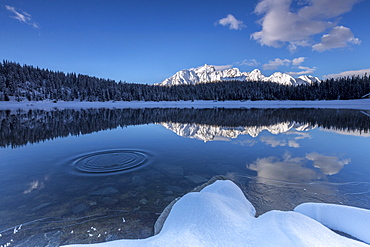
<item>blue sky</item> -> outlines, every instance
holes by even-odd
[[[225,67],[236,67],[243,71],[250,71],[258,67],[266,77],[276,71],[286,72],[296,77],[303,74],[309,74],[323,78],[331,76],[370,72],[370,35],[369,0],[263,0],[259,1],[245,0],[204,1],[200,0],[172,1],[148,0],[121,1],[117,0],[65,0],[61,1],[39,0],[2,0],[0,8],[0,58],[16,62],[64,72],[73,72],[121,81],[148,83],[160,82],[182,69],[194,68],[207,64]]]

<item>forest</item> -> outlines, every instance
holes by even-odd
[[[19,101],[41,101],[45,100],[60,101],[171,101],[186,100],[184,101],[205,100],[221,101],[232,100],[240,101],[249,100],[340,100],[358,99],[365,95],[370,93],[370,80],[368,75],[326,79],[321,82],[308,85],[288,86],[275,83],[255,81],[251,82],[234,81],[207,83],[192,85],[163,86],[123,82],[72,73],[65,73],[16,63],[4,60],[0,65],[0,101],[14,100]]]

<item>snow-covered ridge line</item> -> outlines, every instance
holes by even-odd
[[[209,65],[207,64],[198,68],[185,69],[177,72],[171,77],[166,79],[157,85],[165,86],[180,85],[191,85],[199,83],[204,83],[224,81],[255,81],[272,82],[281,84],[286,85],[292,85],[311,84],[315,82],[320,82],[320,79],[316,77],[304,75],[294,78],[288,74],[277,72],[268,77],[262,75],[261,70],[255,69],[250,72],[242,72],[237,68],[233,68],[222,70],[216,70],[215,66]]]
[[[193,108],[197,109],[208,108],[213,108],[217,107],[222,108],[259,108],[263,109],[272,108],[304,108],[337,109],[349,109],[370,110],[370,99],[358,99],[354,100],[343,100],[321,101],[243,101],[245,102],[237,101],[168,101],[155,102],[151,101],[123,101],[91,102],[67,101],[62,101],[55,103],[48,101],[26,101],[22,102],[10,101],[0,101],[0,110],[25,109],[72,109],[95,108],[156,108]]]

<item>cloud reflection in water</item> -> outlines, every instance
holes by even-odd
[[[247,168],[257,172],[257,177],[260,178],[272,181],[280,181],[298,183],[307,182],[324,179],[328,175],[332,175],[336,174],[346,165],[350,163],[350,159],[341,159],[335,156],[329,156],[313,152],[308,154],[304,157],[293,157],[287,153],[282,158],[271,156],[258,159],[252,163],[246,165]],[[307,164],[309,161],[313,161],[313,166],[312,168]]]

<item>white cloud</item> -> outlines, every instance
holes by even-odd
[[[243,22],[236,19],[233,15],[229,14],[228,13],[227,17],[220,19],[217,23],[223,26],[229,26],[229,29],[232,30],[240,30],[245,27],[246,27],[243,23]]]
[[[334,74],[330,74],[322,76],[325,78],[335,78],[340,77],[355,76],[360,75],[358,76],[363,76],[365,73],[370,74],[370,67],[369,69],[355,70],[345,71],[340,73]]]
[[[39,28],[39,26],[36,22],[32,21],[32,19],[31,15],[26,12],[21,12],[16,10],[15,7],[10,6],[6,5],[5,4],[5,8],[14,14],[14,16],[10,16],[15,19],[16,19],[21,22],[26,24],[30,25],[35,28]]]
[[[259,64],[256,59],[246,59],[241,62],[238,62],[234,64],[241,65],[252,66],[254,67],[259,65]]]
[[[311,67],[298,66],[298,69],[301,69],[301,71],[295,72],[288,72],[286,73],[292,76],[302,75],[307,74],[311,74],[316,71],[316,67],[310,68]]]
[[[213,65],[217,71],[229,69],[233,67],[232,65]]]
[[[280,47],[286,44],[292,52],[300,46],[312,46],[314,36],[323,32],[335,26],[339,16],[351,10],[353,5],[361,0],[314,0],[300,1],[301,5],[294,12],[291,0],[262,0],[257,5],[254,12],[257,14],[263,15],[259,22],[262,26],[262,30],[251,35],[251,38],[263,45],[274,47]],[[308,3],[304,6],[302,3]]]
[[[353,34],[349,28],[342,26],[337,26],[332,29],[329,34],[327,34],[323,35],[321,39],[321,43],[315,44],[312,48],[314,49],[313,50],[321,52],[335,48],[339,48],[348,46],[350,44],[356,44],[358,45],[362,42],[357,38],[355,38]]]
[[[297,58],[294,58],[292,61],[292,65],[296,66],[299,65],[305,61],[306,57],[301,57]]]
[[[270,70],[275,70],[279,68],[277,67],[284,66],[292,66],[292,67],[300,69],[302,71],[294,72],[284,72],[286,73],[293,76],[307,74],[311,74],[316,71],[316,67],[311,67],[313,68],[302,66],[297,66],[303,63],[305,61],[306,57],[299,57],[291,60],[287,59],[284,59],[276,58],[273,60],[271,60],[267,63],[262,65],[263,69]]]
[[[267,64],[262,65],[263,69],[270,70],[274,70],[281,66],[289,66],[291,64],[291,60],[287,59],[285,59],[275,58],[274,60],[270,60]]]

